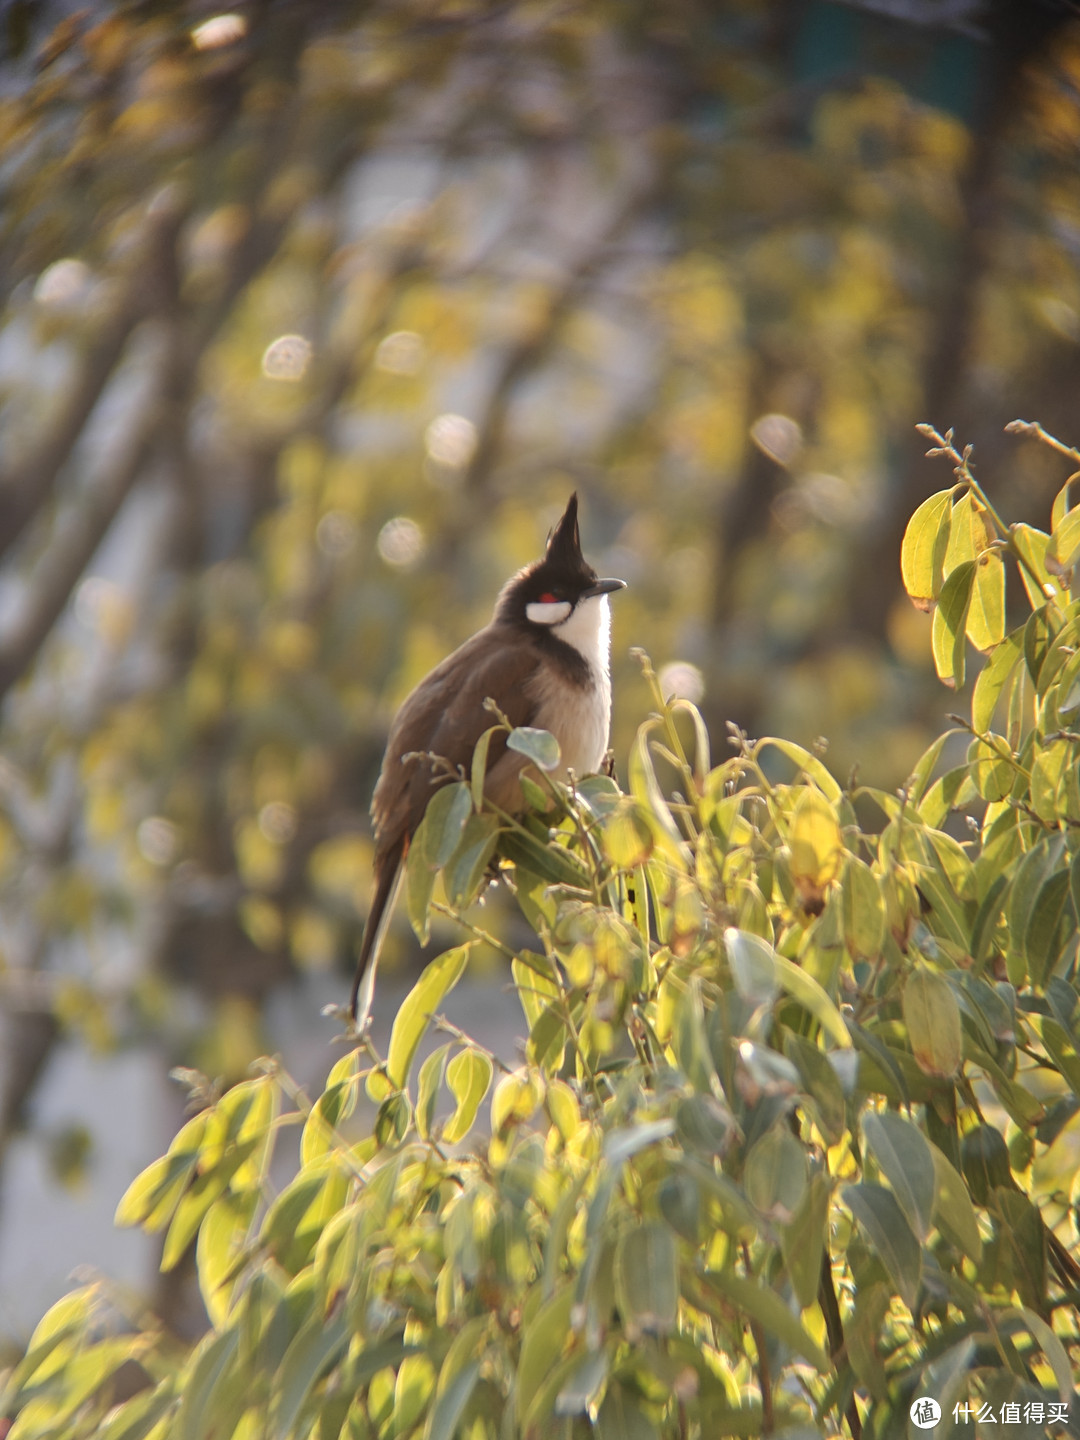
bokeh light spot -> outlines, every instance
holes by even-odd
[[[245,17],[237,13],[229,12],[214,16],[194,28],[191,32],[192,42],[196,49],[205,51],[222,48],[238,41],[247,34],[248,24]]]
[[[145,818],[139,825],[136,832],[136,843],[141,856],[150,863],[157,866],[165,866],[171,863],[175,857],[178,849],[178,834],[175,826],[165,818],[158,816]]]
[[[425,347],[422,337],[414,331],[400,330],[387,335],[380,343],[375,354],[375,367],[382,372],[402,376],[410,376],[418,373],[425,359]]]
[[[286,334],[275,339],[267,348],[262,357],[262,371],[268,378],[281,381],[296,382],[302,379],[308,370],[313,354],[311,343],[303,336],[296,334]]]
[[[469,464],[475,452],[478,438],[476,428],[472,421],[458,414],[448,413],[439,416],[430,423],[425,432],[425,445],[428,456],[437,463],[452,469],[463,469]]]
[[[703,698],[705,687],[703,674],[697,666],[685,661],[673,661],[660,668],[658,679],[664,699],[681,698],[696,704]]]
[[[85,263],[77,259],[69,257],[57,261],[46,268],[38,278],[33,291],[34,299],[41,305],[56,309],[67,308],[80,303],[86,297],[93,274]]]
[[[279,801],[274,801],[263,806],[258,815],[259,829],[265,838],[276,844],[286,844],[294,837],[297,827],[297,818],[295,809],[289,804]]]
[[[803,442],[802,430],[796,421],[782,414],[771,413],[759,417],[752,425],[750,431],[751,437],[759,448],[779,465],[788,466],[795,460],[802,448]]]
[[[328,556],[337,557],[349,553],[355,546],[358,532],[355,520],[342,510],[331,510],[322,516],[316,527],[316,542],[322,552]]]
[[[399,516],[387,521],[380,531],[377,542],[378,553],[386,563],[396,568],[406,569],[415,564],[421,557],[425,544],[423,534],[416,522],[406,516]]]

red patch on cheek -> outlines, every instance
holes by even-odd
[[[557,603],[557,598],[554,594],[548,593],[544,593],[539,598],[539,603],[543,603],[548,604]]]

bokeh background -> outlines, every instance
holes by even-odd
[[[615,604],[616,763],[650,703],[630,646],[646,648],[670,688],[700,702],[721,755],[727,722],[811,744],[824,735],[835,772],[894,788],[954,706],[932,675],[927,620],[899,597],[898,544],[909,512],[951,477],[912,428],[927,420],[973,444],[981,479],[1007,517],[1043,525],[1068,468],[1052,450],[1002,433],[1020,415],[1076,443],[1080,427],[1080,15],[1068,0],[255,0],[226,12],[192,0],[3,0],[0,75],[0,1345],[17,1346],[81,1260],[142,1289],[177,1329],[198,1329],[200,1313],[184,1278],[156,1282],[148,1241],[109,1228],[117,1197],[180,1122],[185,1096],[164,1077],[178,1064],[230,1082],[269,1049],[314,1084],[336,1055],[319,1005],[345,996],[369,884],[368,803],[393,708],[431,665],[485,621],[502,580],[538,553],[571,488],[581,491],[586,549],[598,569],[629,580]],[[419,956],[404,923],[388,945],[385,1014]],[[503,977],[479,960],[467,1010],[499,1001]]]

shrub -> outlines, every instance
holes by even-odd
[[[932,744],[898,795],[835,780],[819,756],[785,740],[735,737],[734,755],[715,766],[694,707],[656,697],[630,754],[627,794],[608,778],[536,786],[537,809],[520,822],[481,807],[482,769],[441,790],[411,848],[406,885],[410,918],[423,936],[437,881],[455,915],[486,885],[493,855],[539,939],[510,960],[529,1035],[522,1065],[508,1073],[466,1035],[453,1032],[417,1067],[419,1046],[483,932],[463,918],[468,940],[432,961],[399,1011],[385,1058],[364,1041],[339,1060],[313,1105],[272,1063],[196,1115],[121,1200],[117,1221],[163,1232],[166,1268],[196,1243],[198,1278],[213,1328],[188,1351],[133,1314],[101,1282],[75,1291],[46,1314],[4,1393],[11,1440],[284,1437],[652,1440],[656,1437],[907,1435],[911,1405],[928,1396],[943,1408],[940,1437],[988,1415],[1016,1435],[1041,1435],[1067,1414],[1080,1350],[1075,1167],[1080,1085],[1077,918],[1080,907],[1080,604],[1068,592],[1080,553],[1080,510],[1058,495],[1049,533],[1002,523],[951,439],[927,432],[952,463],[957,482],[921,505],[904,538],[903,579],[915,603],[933,609],[933,655],[943,681],[961,686],[968,640],[988,657],[974,685],[970,715]],[[274,1139],[285,1124],[303,1124],[300,1171],[279,1195],[266,1192]],[[1006,634],[1005,560],[1015,562],[1032,614]],[[550,736],[518,730],[512,742],[549,767]],[[378,1109],[359,1137],[349,1122],[363,1091]]]

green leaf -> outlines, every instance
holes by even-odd
[[[523,770],[518,777],[518,781],[526,807],[532,811],[564,814],[565,810],[561,805],[557,806],[550,795]]]
[[[670,1136],[675,1130],[675,1121],[667,1117],[610,1130],[603,1141],[603,1155],[608,1165],[614,1169],[642,1150]]]
[[[14,1394],[32,1381],[39,1385],[67,1366],[76,1347],[68,1343],[85,1332],[101,1294],[101,1286],[96,1284],[78,1288],[52,1306],[38,1323],[32,1334],[24,1356],[12,1373],[0,1395]]]
[[[881,1040],[872,1030],[863,1028],[853,1021],[851,1026],[853,1042],[856,1048],[874,1064],[890,1088],[885,1091],[897,1102],[910,1103],[911,1099],[906,1073],[900,1063],[898,1054]],[[859,1083],[863,1080],[860,1066]]]
[[[342,1312],[328,1321],[318,1308],[308,1315],[289,1344],[281,1363],[272,1377],[269,1433],[273,1440],[286,1440],[291,1435],[312,1389],[323,1374],[335,1365],[345,1352],[351,1336],[346,1314]]]
[[[1063,813],[1067,808],[1066,783],[1076,763],[1073,747],[1066,739],[1051,742],[1043,748],[1037,748],[1031,774],[1030,805],[1035,814],[1048,825],[1056,826]]]
[[[841,903],[845,944],[853,959],[866,958],[871,960],[879,954],[885,937],[886,919],[885,907],[880,885],[875,875],[866,864],[854,855],[849,854],[841,884]]]
[[[144,1391],[110,1411],[108,1418],[95,1433],[95,1440],[146,1440],[151,1434],[162,1434],[156,1428],[176,1402],[175,1396],[166,1388],[160,1386],[154,1389]]]
[[[181,1199],[169,1226],[162,1252],[161,1270],[166,1273],[180,1262],[211,1206],[224,1191],[234,1174],[259,1146],[261,1138],[253,1137],[243,1144],[237,1144],[211,1168],[200,1174]]]
[[[931,786],[918,807],[919,818],[929,826],[939,826],[952,810],[962,807],[975,799],[977,794],[967,764],[949,770]]]
[[[547,1076],[553,1076],[561,1070],[565,1054],[565,1048],[571,1037],[566,1017],[564,1002],[560,999],[549,1004],[530,1031],[527,1048],[527,1057]]]
[[[543,1304],[524,1326],[515,1387],[515,1407],[519,1427],[523,1426],[533,1403],[560,1356],[571,1332],[570,1319],[574,1301],[574,1286],[568,1284]]]
[[[928,1141],[935,1172],[936,1182],[934,1220],[949,1240],[956,1244],[970,1258],[977,1263],[982,1259],[983,1246],[977,1218],[964,1180],[941,1150]]]
[[[410,848],[406,858],[405,877],[406,906],[410,924],[420,944],[427,945],[430,937],[430,906],[437,874],[428,864],[420,844],[413,844]],[[421,826],[417,833],[418,838],[425,822],[421,821]]]
[[[184,1385],[180,1407],[176,1416],[174,1433],[178,1440],[200,1440],[211,1427],[211,1421],[220,1422],[221,1417],[215,1413],[212,1403],[216,1386],[234,1360],[239,1342],[239,1330],[229,1329],[219,1333],[211,1331],[196,1349],[195,1360]]]
[[[989,550],[977,558],[967,622],[967,635],[976,649],[985,653],[1003,641],[1005,630],[1005,578],[1004,565],[1000,554]]]
[[[920,1069],[930,1076],[950,1078],[957,1074],[963,1057],[963,1041],[960,1011],[953,991],[944,977],[924,966],[918,966],[908,976],[902,995],[902,1010],[913,1055]]]
[[[1077,475],[1072,475],[1066,481],[1056,495],[1052,505],[1051,518],[1051,529],[1053,530],[1059,527],[1069,509],[1072,498],[1070,489],[1077,479]]]
[[[679,1296],[678,1261],[675,1237],[667,1224],[648,1223],[636,1228],[624,1230],[616,1245],[614,1268],[616,1293],[625,1325],[641,1333],[657,1336],[669,1335],[676,1325]]]
[[[518,727],[511,731],[507,739],[507,748],[523,755],[544,771],[549,773],[558,769],[561,757],[558,742],[552,734],[545,730],[532,727]]]
[[[653,851],[653,838],[651,829],[637,802],[626,797],[605,821],[602,834],[604,853],[617,870],[632,870],[646,862]]]
[[[966,650],[966,628],[975,576],[976,564],[975,560],[966,560],[957,566],[945,581],[933,616],[932,635],[932,650],[938,677],[950,688],[960,689],[964,683]]]
[[[504,728],[501,724],[496,724],[485,731],[478,740],[474,749],[471,767],[471,791],[474,808],[478,812],[482,809],[487,768],[488,755],[492,737],[498,733],[505,733]]]
[[[452,1440],[480,1375],[480,1362],[474,1359],[460,1369],[446,1387],[439,1392],[429,1411],[424,1431],[424,1440]]]
[[[557,1417],[585,1415],[595,1402],[607,1380],[610,1367],[610,1355],[608,1349],[600,1349],[584,1355],[557,1395],[553,1411]]]
[[[1027,1307],[1023,1307],[1020,1312],[1028,1329],[1042,1350],[1053,1371],[1061,1399],[1068,1404],[1074,1399],[1073,1369],[1061,1340],[1043,1318]]]
[[[764,749],[771,748],[778,750],[795,764],[800,772],[813,782],[830,803],[839,804],[843,797],[843,792],[841,787],[819,758],[801,746],[790,741],[773,737],[763,737],[755,746],[755,755],[759,756]]]
[[[471,1047],[462,1051],[451,1060],[447,1068],[447,1083],[457,1103],[455,1111],[443,1129],[443,1138],[449,1143],[455,1143],[465,1138],[471,1129],[479,1107],[487,1093],[493,1074],[493,1065],[489,1056]]]
[[[589,873],[577,857],[555,840],[545,842],[522,828],[513,828],[502,833],[499,852],[519,870],[540,878],[545,884],[567,886],[579,889],[590,889]]]
[[[1044,605],[1039,609],[1034,611],[1025,624],[1023,642],[1026,667],[1033,684],[1038,684],[1041,671],[1054,635],[1049,615],[1049,607]]]
[[[789,1223],[781,1226],[780,1232],[782,1252],[795,1295],[804,1309],[815,1302],[819,1289],[831,1191],[827,1179],[822,1173],[815,1173],[811,1178],[800,1203]]]
[[[1002,1217],[998,1229],[1004,1246],[1007,1250],[1017,1291],[1024,1306],[1033,1310],[1045,1307],[1047,1286],[1047,1243],[1046,1230],[1038,1208],[1014,1187],[1011,1176],[1008,1185],[995,1190],[991,1201]]]
[[[1037,1023],[1043,1044],[1049,1056],[1076,1096],[1080,1097],[1080,1053],[1072,1035],[1056,1020],[1048,1016],[1040,1016]]]
[[[769,943],[757,935],[730,927],[725,933],[725,947],[736,991],[743,998],[755,1006],[772,1003],[780,990],[775,951]]]
[[[758,1218],[742,1191],[725,1175],[716,1173],[711,1165],[704,1164],[694,1159],[687,1159],[684,1163],[684,1170],[697,1181],[706,1200],[712,1200],[719,1211],[719,1225],[730,1235],[739,1239],[751,1239],[757,1235],[759,1226]]]
[[[454,908],[463,909],[473,900],[482,883],[489,863],[497,846],[500,830],[500,821],[496,816],[489,814],[472,814],[466,823],[458,846],[443,872],[443,878],[448,900]]]
[[[1036,609],[1045,604],[1051,593],[1058,593],[1059,588],[1051,579],[1046,564],[1046,552],[1051,537],[1044,532],[1022,523],[1010,525],[1011,543],[1028,564],[1018,564],[1019,574],[1032,608]],[[1038,579],[1033,579],[1032,570]]]
[[[920,1246],[892,1192],[877,1184],[863,1182],[842,1188],[842,1197],[869,1239],[900,1295],[909,1309],[914,1310],[922,1273],[922,1255]]]
[[[437,1048],[421,1065],[418,1082],[418,1093],[415,1115],[417,1131],[421,1138],[427,1140],[431,1138],[436,1103],[446,1070],[448,1053],[451,1047],[448,1043]]]
[[[986,1207],[996,1188],[1013,1184],[1007,1147],[1004,1138],[995,1127],[980,1123],[967,1131],[961,1142],[961,1164],[963,1176],[970,1195],[975,1204]]]
[[[675,1232],[696,1247],[700,1243],[702,1210],[700,1187],[694,1177],[685,1172],[673,1171],[662,1180],[657,1192],[657,1198],[662,1216]]]
[[[1047,880],[1058,869],[1066,845],[1062,835],[1040,839],[1022,859],[1014,876],[1005,909],[1010,941],[1008,959],[1010,982],[1017,986],[1022,984],[1028,973],[1027,935],[1030,925],[1036,924],[1033,939],[1040,939],[1037,906]]]
[[[1060,960],[1065,950],[1064,939],[1075,931],[1075,921],[1070,899],[1068,871],[1061,869],[1053,873],[1043,884],[1036,899],[1023,940],[1030,982],[1040,989],[1045,985],[1049,973]]]
[[[529,951],[524,951],[511,962],[511,972],[529,1030],[534,1027],[550,1003],[560,997],[560,988],[552,964],[545,956]]]
[[[318,1198],[326,1183],[331,1167],[330,1157],[322,1157],[287,1185],[271,1204],[261,1224],[260,1235],[265,1242],[285,1243],[295,1235],[300,1224]]]
[[[1005,685],[1023,656],[1023,626],[1009,634],[993,651],[976,680],[972,697],[972,723],[975,730],[982,733],[989,729],[997,704]]]
[[[785,1126],[774,1126],[750,1148],[745,1164],[743,1183],[747,1196],[759,1211],[769,1219],[783,1224],[789,1222],[803,1201],[808,1181],[808,1164],[804,1148]]]
[[[145,1169],[130,1185],[118,1205],[113,1223],[121,1227],[142,1224],[151,1233],[162,1228],[170,1221],[187,1183],[197,1164],[210,1112],[204,1111],[185,1124],[174,1138],[166,1155]]]
[[[399,1436],[411,1433],[421,1416],[425,1414],[434,1391],[435,1377],[434,1367],[428,1354],[420,1353],[405,1360],[399,1368],[395,1379],[393,1413],[393,1429]]]
[[[930,1233],[936,1190],[936,1172],[928,1142],[917,1127],[894,1112],[888,1111],[880,1113],[869,1111],[863,1117],[863,1131],[866,1142],[880,1169],[888,1180],[898,1203],[918,1239],[924,1243]]]
[[[904,787],[911,802],[918,804],[924,797],[932,775],[946,746],[952,737],[963,732],[955,729],[950,729],[940,734],[922,754],[916,764]]]
[[[445,996],[457,983],[464,971],[472,947],[471,942],[445,952],[427,965],[420,978],[399,1008],[391,1033],[387,1062],[387,1072],[393,1085],[400,1090],[405,1086],[417,1048],[430,1023],[431,1016],[437,1011]]]
[[[199,1230],[196,1255],[199,1288],[211,1322],[220,1329],[224,1324],[231,1300],[231,1280],[237,1257],[244,1245],[259,1198],[256,1191],[250,1190],[239,1195],[227,1190],[208,1210]]]
[[[172,1217],[198,1160],[198,1148],[188,1153],[169,1154],[154,1162],[137,1176],[125,1192],[117,1208],[114,1223],[120,1227],[142,1224],[151,1232],[164,1226]]]
[[[993,537],[986,515],[969,489],[956,503],[953,508],[949,539],[943,563],[943,569],[946,577],[962,562],[975,561]]]
[[[816,1343],[777,1293],[755,1281],[726,1270],[722,1271],[709,1271],[702,1277],[704,1288],[718,1292],[739,1309],[762,1324],[767,1334],[775,1337],[811,1363],[823,1374],[832,1369],[830,1358]]]
[[[316,1101],[305,1123],[301,1140],[301,1165],[305,1165],[331,1148],[335,1142],[335,1127],[354,1112],[358,1100],[360,1085],[360,1052],[354,1049],[335,1064],[327,1078],[323,1093]]]
[[[481,1355],[485,1346],[485,1340],[491,1328],[490,1315],[479,1315],[465,1322],[454,1337],[445,1355],[436,1384],[436,1398],[441,1397],[451,1385],[458,1375]]]
[[[971,1051],[971,1059],[984,1070],[1002,1106],[1022,1130],[1039,1123],[1045,1113],[1043,1104],[1027,1087],[1010,1080],[993,1059],[976,1045],[966,1043],[965,1049]]]
[[[809,973],[779,954],[766,941],[746,931],[728,927],[724,933],[724,940],[737,990],[740,984],[740,974],[751,989],[763,987],[767,973],[773,984],[782,989],[813,1016],[838,1046],[845,1047],[851,1045],[851,1036],[839,1010],[821,986]],[[754,998],[748,990],[746,998]]]
[[[888,1391],[888,1381],[878,1344],[879,1339],[883,1338],[883,1322],[892,1300],[891,1288],[883,1279],[868,1286],[860,1285],[854,1297],[854,1309],[848,1316],[844,1325],[844,1335],[847,1353],[856,1377],[876,1399],[884,1399]]]
[[[1080,508],[1074,508],[1066,513],[1054,530],[1045,554],[1046,568],[1051,574],[1064,577],[1073,569],[1080,559]]]
[[[968,748],[967,761],[974,786],[981,798],[992,803],[1006,799],[1011,792],[1016,776],[1015,766],[1009,757],[1010,752],[1003,737],[990,733],[987,739],[974,739]]]
[[[446,865],[457,848],[466,823],[473,811],[472,799],[469,786],[462,782],[443,784],[431,798],[413,842],[414,846],[421,849],[429,868],[438,871]]]
[[[969,1332],[961,1340],[923,1368],[920,1378],[913,1393],[934,1397],[942,1408],[942,1419],[937,1428],[940,1435],[944,1426],[944,1440],[961,1440],[967,1427],[962,1417],[957,1425],[953,1423],[953,1407],[965,1394],[969,1394],[967,1377],[975,1351],[975,1340]],[[912,1436],[914,1427],[909,1426],[906,1433]],[[975,1434],[981,1439],[981,1424]]]
[[[825,1053],[803,1037],[788,1032],[784,1039],[784,1053],[797,1067],[807,1092],[814,1103],[820,1128],[826,1140],[831,1144],[837,1143],[844,1133],[846,1122],[846,1106],[843,1091],[836,1071]]]
[[[596,1440],[659,1440],[659,1434],[654,1423],[643,1411],[631,1391],[621,1384],[616,1383],[609,1385],[598,1414],[595,1429]]]
[[[945,490],[932,495],[921,503],[908,522],[901,547],[901,572],[905,590],[918,609],[928,612],[940,591],[943,563],[949,539],[952,514],[952,490]]]
[[[631,747],[628,764],[628,777],[631,794],[640,802],[643,814],[652,828],[654,837],[669,861],[682,871],[689,869],[689,855],[687,847],[672,815],[657,778],[648,743],[652,731],[664,723],[658,718],[653,718],[640,726]]]
[[[693,703],[684,698],[674,698],[669,701],[669,707],[672,713],[685,713],[690,717],[694,731],[695,747],[693,769],[694,781],[699,794],[703,792],[711,766],[711,753],[708,729],[700,711]]]

